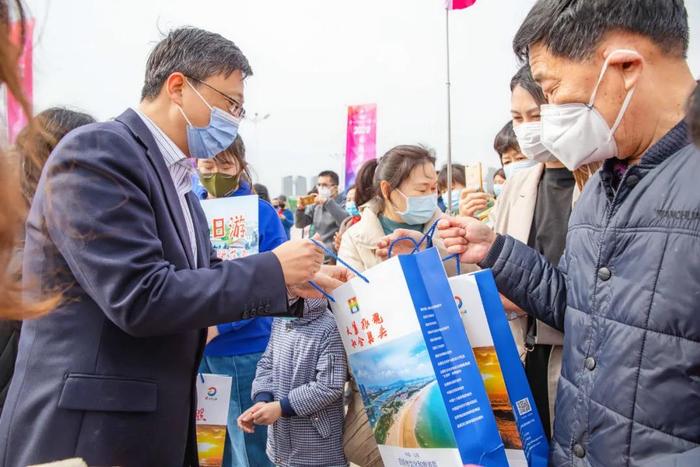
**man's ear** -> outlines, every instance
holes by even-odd
[[[633,50],[621,49],[611,50],[605,54],[605,58],[609,58],[609,68],[617,68],[621,71],[626,91],[628,91],[635,87],[644,68],[644,59],[639,53]]]
[[[183,98],[182,99],[183,90],[186,85],[186,77],[182,73],[178,72],[173,72],[166,80],[165,85],[165,90],[171,101],[181,106],[182,106]]]

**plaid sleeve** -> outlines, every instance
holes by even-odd
[[[347,360],[338,329],[333,327],[324,341],[319,353],[319,357],[316,368],[316,380],[294,389],[288,395],[289,402],[298,416],[309,416],[335,402],[342,397],[347,374]]]
[[[273,322],[273,329],[267,346],[265,351],[257,364],[255,379],[252,384],[251,395],[251,399],[254,400],[262,393],[269,393],[275,395],[272,373],[272,366],[274,331],[275,326]]]

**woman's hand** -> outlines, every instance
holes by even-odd
[[[459,209],[459,215],[467,217],[475,217],[475,213],[482,211],[488,208],[488,203],[491,198],[491,195],[487,193],[477,191],[473,189],[465,188],[460,196]]]
[[[389,249],[393,242],[394,245],[391,250],[392,255],[400,255],[412,253],[415,248],[416,244],[420,242],[424,236],[424,234],[417,231],[406,229],[397,229],[391,234],[381,239],[378,243],[376,253],[378,257],[384,261],[384,260],[388,259]],[[397,240],[403,237],[408,239],[401,240]]]

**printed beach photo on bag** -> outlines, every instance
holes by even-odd
[[[421,332],[416,332],[377,347],[352,354],[348,357],[356,379],[365,383],[358,386],[372,427],[378,444],[409,448],[456,448],[456,442],[452,433],[450,423],[425,343]],[[411,357],[406,359],[407,353]]]

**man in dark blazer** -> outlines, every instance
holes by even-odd
[[[55,150],[45,168],[28,218],[24,266],[25,285],[46,294],[62,293],[60,305],[46,316],[24,323],[15,375],[0,422],[0,466],[18,466],[80,456],[90,465],[151,466],[198,465],[194,427],[195,378],[208,326],[259,316],[299,315],[310,288],[302,285],[313,278],[329,290],[347,278],[341,269],[322,269],[323,253],[308,241],[289,242],[273,251],[234,261],[218,261],[212,251],[205,216],[191,188],[190,156],[208,157],[231,142],[243,113],[243,79],[251,73],[247,60],[232,42],[214,33],[192,28],[176,29],[157,45],[148,60],[140,109],[126,111],[114,121],[90,125],[68,135]]]

